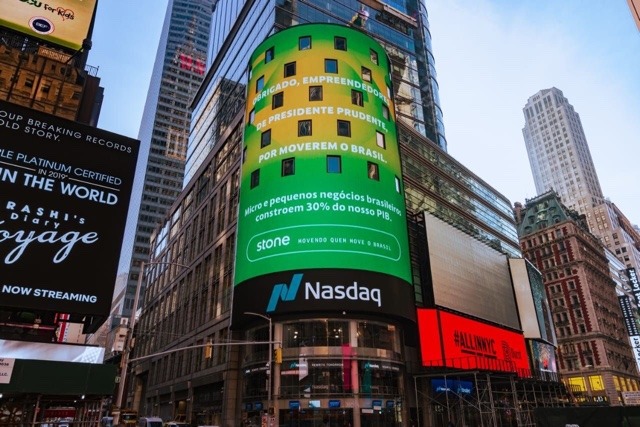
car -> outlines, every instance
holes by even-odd
[[[169,422],[165,422],[164,427],[191,427],[191,425],[189,423],[181,421],[167,421]]]

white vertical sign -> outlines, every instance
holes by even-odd
[[[15,361],[15,359],[11,358],[0,358],[0,384],[8,384],[10,383],[13,370]]]

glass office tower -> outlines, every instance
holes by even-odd
[[[113,299],[121,305],[115,309],[117,313],[127,318],[132,311],[140,264],[149,258],[149,237],[180,193],[182,186],[190,123],[190,104],[205,75],[213,0],[169,0],[162,31],[138,137],[141,145],[133,196],[120,258],[119,275],[127,274],[127,285],[122,288],[124,295],[116,295]]]

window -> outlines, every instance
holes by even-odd
[[[347,42],[346,38],[337,36],[335,37],[334,38],[334,48],[337,50],[347,51]]]
[[[250,188],[252,189],[258,186],[259,184],[260,172],[259,168],[251,173],[250,182]]]
[[[311,37],[309,36],[304,36],[299,38],[299,50],[306,50],[311,49]]]
[[[321,101],[323,98],[323,87],[321,86],[310,86],[309,89],[309,100],[312,101]]]
[[[351,92],[351,98],[352,104],[360,106],[363,106],[363,93],[360,91],[352,89]]]
[[[341,173],[341,156],[333,155],[328,155],[327,158],[327,172],[330,173]]]
[[[383,117],[387,120],[389,120],[390,116],[389,114],[389,110],[388,106],[387,106],[383,104],[382,107],[382,111]]]
[[[254,109],[250,111],[249,118],[249,123],[252,124],[254,122],[255,118],[255,111]]]
[[[274,94],[272,98],[272,109],[275,109],[280,107],[283,106],[283,101],[284,95],[283,91],[278,93]]]
[[[371,74],[371,70],[365,67],[362,67],[361,70],[361,75],[363,80],[369,82],[371,82],[372,77]]]
[[[32,78],[26,78],[25,81],[24,86],[27,88],[32,88],[34,84],[34,79]]]
[[[296,75],[296,62],[291,62],[284,65],[284,77],[288,77]]]
[[[379,181],[379,168],[378,164],[371,162],[367,162],[367,166],[368,174],[369,179],[373,179],[374,180]]]
[[[337,123],[337,133],[339,136],[343,136],[350,137],[351,135],[350,122],[348,121],[342,120],[338,120]]]
[[[274,47],[271,47],[265,51],[265,63],[267,63],[273,60],[274,58]]]
[[[338,64],[336,59],[325,59],[325,72],[330,73],[338,73]]]
[[[311,136],[312,134],[312,121],[310,120],[301,120],[299,121],[298,122],[298,136]]]
[[[267,130],[261,134],[261,148],[263,148],[271,144],[271,130]]]
[[[282,160],[282,168],[281,173],[283,177],[293,175],[295,172],[295,158],[289,158]]]
[[[376,142],[377,146],[381,148],[386,149],[385,135],[383,133],[376,131]]]
[[[264,86],[264,76],[261,76],[257,79],[256,84],[256,93],[260,92]]]
[[[400,193],[401,191],[401,182],[399,178],[399,177],[396,176],[395,179],[395,188],[397,193]]]
[[[375,50],[371,49],[370,50],[370,58],[373,63],[377,65],[378,65],[378,54]]]

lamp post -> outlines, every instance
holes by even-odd
[[[132,341],[136,318],[136,313],[139,300],[140,292],[146,267],[150,265],[172,265],[187,269],[190,267],[183,264],[171,262],[156,262],[152,261],[146,262],[142,261],[140,267],[140,272],[138,278],[134,300],[134,301],[129,321],[129,332],[127,335],[127,342],[122,356],[120,377],[118,387],[118,392],[116,398],[116,406],[118,411],[114,416],[114,426],[119,423],[120,410],[122,409],[122,404],[125,388],[130,354],[132,347]]]
[[[272,366],[273,358],[273,338],[272,319],[268,316],[260,313],[250,312],[244,312],[245,315],[249,315],[259,317],[264,319],[268,321],[269,326],[269,335],[268,342],[269,340],[268,361],[268,373],[267,384],[268,404],[267,415],[269,420],[267,425],[271,426],[269,410],[272,406],[272,376],[273,370]]]

